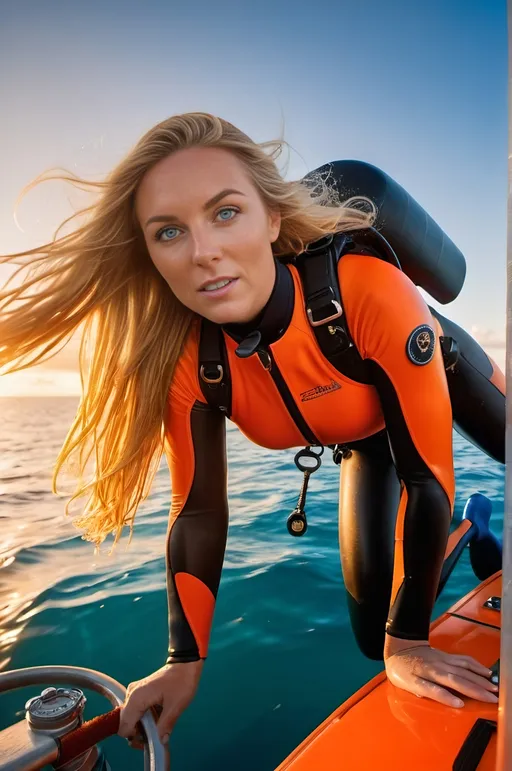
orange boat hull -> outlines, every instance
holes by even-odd
[[[490,705],[465,698],[466,706],[462,709],[450,708],[427,699],[421,699],[390,684],[383,672],[371,680],[336,710],[282,762],[275,771],[452,771],[454,761],[477,719],[482,718],[498,721],[498,705]],[[431,625],[431,644],[446,651],[471,655],[489,668],[499,659],[501,612],[483,606],[490,596],[501,596],[501,572],[488,579],[463,598]],[[496,736],[494,732],[478,767],[478,771],[495,771],[496,755]]]

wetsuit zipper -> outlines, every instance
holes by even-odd
[[[300,412],[288,387],[276,363],[271,351],[267,348],[259,347],[257,353],[261,363],[271,376],[290,415],[299,431],[307,441],[309,445],[316,446],[320,446],[321,444],[310,428]]]

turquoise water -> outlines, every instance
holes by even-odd
[[[233,426],[228,427],[230,523],[227,549],[208,658],[197,697],[177,725],[171,739],[171,771],[271,771],[322,719],[382,667],[363,658],[353,642],[346,609],[337,542],[337,508],[338,470],[327,453],[321,469],[312,477],[307,504],[309,528],[303,539],[293,539],[286,530],[286,517],[295,505],[302,478],[293,463],[294,451],[271,452],[250,444]],[[168,468],[162,463],[149,498],[139,511],[131,547],[125,537],[112,557],[105,552],[97,556],[64,516],[64,502],[50,493],[50,469],[76,409],[75,398],[0,399],[1,421],[0,452],[0,669],[59,663],[100,669],[126,685],[160,668],[166,656],[167,634],[164,551],[170,492]],[[460,517],[465,500],[472,492],[481,491],[493,500],[493,531],[500,536],[504,509],[504,469],[455,434],[457,497],[455,520]],[[465,552],[437,605],[438,613],[476,584]],[[103,744],[113,771],[142,769],[142,755],[116,736]],[[0,729],[22,717],[24,702],[38,689],[24,689],[0,697]],[[87,718],[111,708],[101,697],[88,692]]]

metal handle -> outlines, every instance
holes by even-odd
[[[0,693],[36,684],[52,685],[59,681],[88,688],[99,693],[108,699],[112,706],[117,707],[123,704],[126,692],[124,686],[106,674],[91,669],[69,666],[38,666],[0,673]],[[147,740],[144,749],[144,765],[145,771],[168,771],[169,767],[166,749],[161,743],[152,713],[149,709],[140,720]]]

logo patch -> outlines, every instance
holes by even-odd
[[[408,358],[415,364],[420,365],[424,365],[430,362],[433,358],[435,346],[435,331],[427,324],[419,326],[413,330],[408,339],[406,347]]]
[[[321,385],[307,391],[301,393],[301,401],[303,402],[320,397],[327,393],[340,389],[341,385],[334,380],[331,380],[331,384],[323,386]]]

